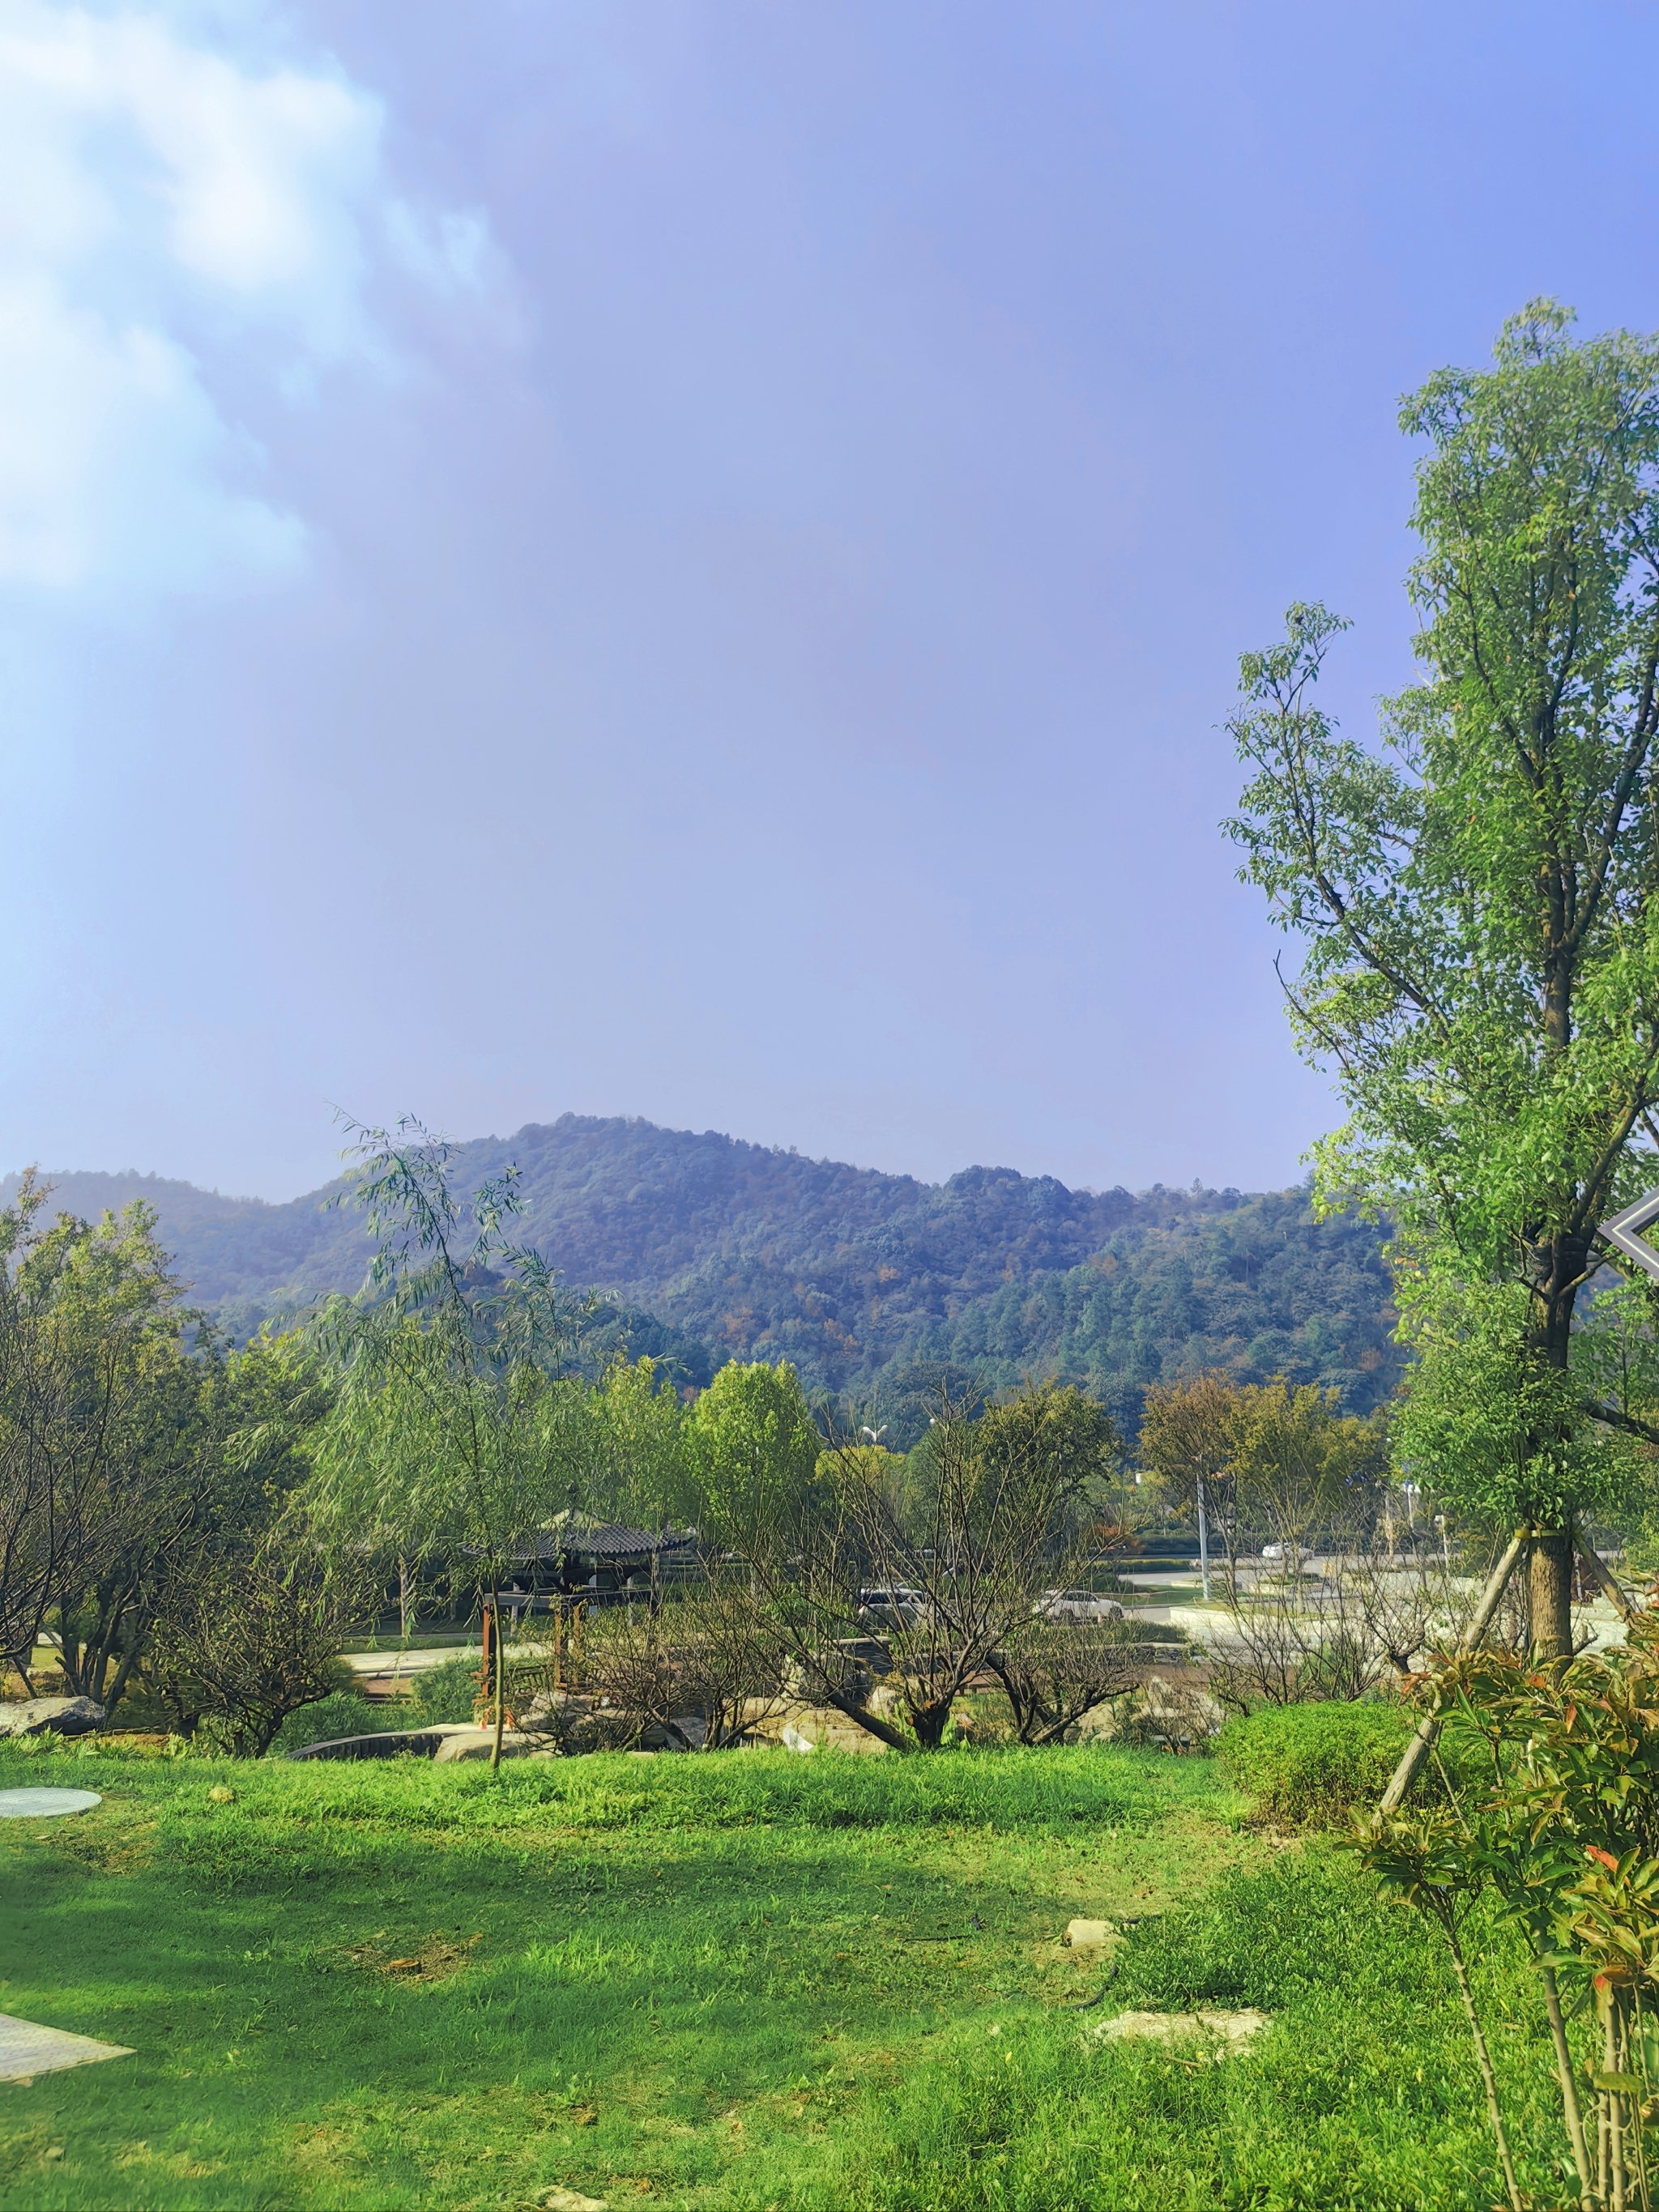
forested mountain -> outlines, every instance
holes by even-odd
[[[1392,1389],[1400,1364],[1377,1233],[1356,1221],[1316,1224],[1301,1191],[1247,1196],[1234,1191],[1085,1192],[1006,1169],[970,1168],[938,1186],[709,1134],[668,1131],[639,1120],[568,1116],[460,1147],[456,1165],[462,1189],[516,1162],[523,1206],[514,1234],[544,1252],[572,1286],[599,1286],[619,1302],[614,1340],[676,1358],[694,1382],[729,1356],[793,1359],[809,1382],[896,1413],[927,1379],[949,1370],[994,1385],[1048,1371],[1088,1382],[1132,1419],[1146,1383],[1215,1365],[1248,1380],[1282,1374],[1337,1384],[1359,1410]],[[362,1280],[369,1251],[361,1218],[326,1190],[282,1205],[223,1197],[153,1176],[77,1173],[52,1176],[57,1205],[90,1215],[140,1197],[154,1206],[191,1294],[239,1333]]]

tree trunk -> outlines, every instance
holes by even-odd
[[[492,1601],[490,1614],[494,1630],[493,1641],[495,1655],[493,1733],[490,1762],[492,1774],[498,1771],[501,1761],[505,1717],[504,1693],[505,1680],[504,1656],[501,1643],[499,1604]]]
[[[939,1747],[954,1707],[954,1692],[951,1696],[912,1705],[910,1711],[913,1729],[918,1747],[923,1749],[936,1749]]]
[[[1571,1656],[1571,1604],[1573,1567],[1573,1546],[1571,1526],[1539,1531],[1529,1551],[1528,1589],[1530,1654],[1534,1662],[1558,1662]],[[1589,1246],[1587,1239],[1561,1237],[1549,1246],[1542,1293],[1545,1308],[1544,1320],[1533,1341],[1547,1366],[1564,1373],[1569,1368],[1576,1295],[1589,1260]],[[1566,1441],[1559,1437],[1534,1439],[1534,1449],[1550,1449]],[[1569,1033],[1565,1011],[1561,1017],[1563,1037]]]
[[[1571,1605],[1573,1550],[1570,1530],[1540,1531],[1532,1542],[1528,1563],[1528,1591],[1532,1658],[1536,1662],[1555,1662],[1570,1656],[1571,1649]]]

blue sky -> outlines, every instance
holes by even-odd
[[[7,771],[0,1165],[138,1167],[278,1197],[322,1180],[336,1155],[330,1104],[477,1133],[574,1110],[632,1113],[932,1176],[993,1162],[1085,1182],[1287,1182],[1334,1105],[1291,1053],[1271,965],[1277,943],[1216,830],[1237,783],[1222,724],[1240,649],[1267,641],[1291,599],[1321,595],[1355,619],[1330,684],[1351,725],[1408,671],[1411,453],[1394,427],[1397,397],[1441,362],[1479,360],[1503,317],[1540,292],[1573,302],[1587,328],[1656,325],[1657,17],[1638,4],[1130,4],[634,0],[323,0],[90,7],[0,0],[0,660]]]

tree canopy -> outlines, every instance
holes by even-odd
[[[1607,1397],[1590,1342],[1604,1322],[1583,1291],[1595,1267],[1595,1225],[1650,1174],[1659,1065],[1659,341],[1621,332],[1577,342],[1566,310],[1540,301],[1504,326],[1491,368],[1439,372],[1402,405],[1401,428],[1425,443],[1413,518],[1422,551],[1410,574],[1420,678],[1384,705],[1379,746],[1343,737],[1317,702],[1317,679],[1340,622],[1318,605],[1292,607],[1284,641],[1243,660],[1243,706],[1231,726],[1250,775],[1231,830],[1279,921],[1303,946],[1287,987],[1297,1037],[1310,1059],[1336,1071],[1349,1118],[1317,1151],[1316,1192],[1328,1209],[1357,1201],[1395,1219],[1397,1297],[1425,1368],[1419,1389],[1438,1487],[1468,1510],[1557,1531],[1534,1554],[1534,1609],[1542,1641],[1559,1645],[1565,1633],[1565,1527],[1573,1512],[1613,1496],[1631,1471],[1613,1431],[1649,1433],[1640,1407]]]

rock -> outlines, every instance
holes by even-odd
[[[85,1697],[38,1698],[22,1702],[0,1703],[0,1738],[33,1735],[50,1732],[72,1737],[100,1729],[106,1718],[105,1707]]]
[[[561,2186],[555,2186],[539,2202],[544,2212],[609,2212],[608,2201],[592,2197],[580,2192]]]
[[[490,1759],[494,1744],[494,1729],[469,1729],[459,1726],[441,1742],[434,1755],[434,1764]],[[515,1731],[504,1731],[501,1752],[503,1759],[530,1755],[544,1748],[542,1741]]]
[[[1169,1683],[1156,1674],[1149,1675],[1121,1733],[1127,1741],[1179,1752],[1188,1751],[1218,1732],[1225,1717],[1221,1705],[1208,1692],[1193,1686]]]
[[[1118,1930],[1105,1920],[1075,1917],[1068,1924],[1062,1940],[1066,1945],[1076,1950],[1094,1950],[1105,1948],[1118,1940]]]
[[[1254,2008],[1236,2011],[1203,2009],[1188,2014],[1129,2010],[1097,2025],[1090,2032],[1102,2040],[1149,2039],[1169,2042],[1207,2037],[1218,2045],[1214,2056],[1218,2059],[1246,2046],[1267,2024],[1267,2015]]]

